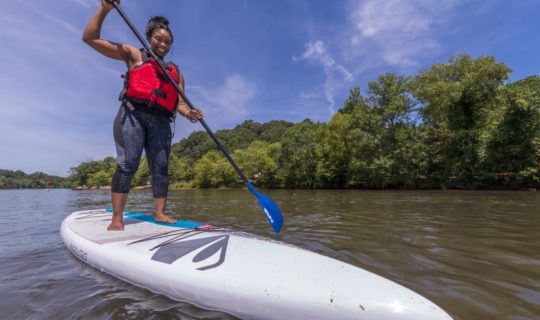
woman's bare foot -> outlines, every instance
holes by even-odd
[[[111,231],[124,231],[123,216],[123,209],[127,199],[128,193],[121,193],[111,192],[111,200],[113,209],[112,220],[110,224],[107,229]]]
[[[171,217],[163,213],[155,213],[154,218],[155,216],[155,221],[160,222],[166,223],[173,224],[177,222],[177,219]]]
[[[123,231],[124,229],[124,224],[121,222],[116,222],[113,220],[108,227],[107,230],[112,231]]]
[[[123,218],[123,214],[118,215],[114,214],[113,215],[112,220],[110,224],[107,229],[107,230],[112,231],[123,231],[124,229]]]

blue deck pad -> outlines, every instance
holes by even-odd
[[[127,217],[136,219],[160,225],[172,227],[183,228],[195,228],[203,226],[204,224],[198,222],[183,220],[179,220],[174,224],[159,222],[154,219],[154,216],[141,213],[129,212],[124,212],[124,216]],[[105,211],[112,212],[112,208],[107,208]]]

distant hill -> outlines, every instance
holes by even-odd
[[[215,134],[226,149],[230,152],[234,152],[235,150],[247,148],[253,141],[258,140],[268,143],[272,143],[281,141],[283,134],[286,130],[294,125],[294,123],[281,120],[273,120],[265,123],[261,123],[251,120],[246,120],[241,124],[232,129],[226,129],[218,130]],[[188,137],[172,145],[172,153],[177,156],[185,159],[192,164],[198,160],[211,150],[216,150],[216,147],[210,136],[204,131],[195,131]]]
[[[36,172],[29,174],[19,170],[15,171],[0,169],[0,189],[8,189],[31,188],[61,188],[65,187],[66,179],[62,177],[56,176],[48,175],[42,172]]]

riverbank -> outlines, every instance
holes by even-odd
[[[267,188],[271,190],[355,190],[388,191],[477,191],[481,192],[486,191],[526,191],[535,192],[540,190],[539,188],[521,187],[508,187],[504,188],[500,187],[480,188],[444,188],[439,188],[361,188],[315,188],[311,189],[297,188]],[[76,191],[97,190],[109,190],[112,188],[108,185],[105,186],[93,187],[80,186],[75,188],[57,187],[47,188],[46,187],[24,188],[0,188],[0,190],[55,190],[68,189]],[[221,190],[248,189],[244,186],[235,188],[228,187],[210,188],[201,188],[193,187],[188,184],[170,185],[169,190],[201,189],[206,190]],[[143,185],[137,186],[130,188],[133,190],[152,189],[152,185]],[[259,189],[264,189],[266,188],[255,187]]]

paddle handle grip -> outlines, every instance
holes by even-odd
[[[126,14],[117,2],[113,0],[108,0],[115,8],[125,22],[138,39],[148,53],[157,63],[159,67],[168,80],[170,81],[176,90],[190,109],[196,109],[191,102],[181,89],[176,81],[169,74],[161,62],[152,51],[146,41],[138,31]],[[199,120],[199,121],[215,143],[219,149],[230,163],[234,169],[244,182],[248,185],[249,181],[240,169],[224,147],[204,120],[204,119]]]

